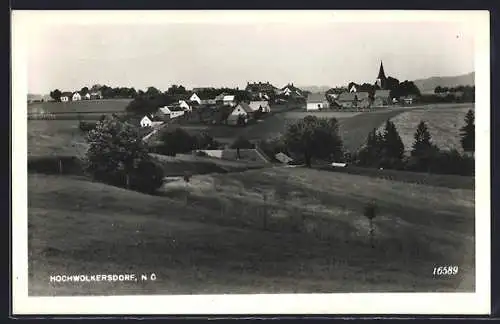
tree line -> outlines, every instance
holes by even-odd
[[[409,158],[404,155],[405,148],[394,124],[389,120],[386,122],[384,130],[378,133],[375,128],[368,136],[366,144],[353,158],[354,163],[361,166],[414,171],[445,174],[470,175],[474,175],[474,161],[473,154],[475,149],[474,145],[475,137],[474,112],[470,109],[465,117],[465,121],[464,126],[460,128],[461,143],[464,153],[463,155],[457,149],[442,151],[432,141],[432,137],[425,122],[421,121],[418,125],[414,135],[414,141]]]

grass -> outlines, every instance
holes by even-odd
[[[28,152],[28,156],[55,155],[80,155],[86,151],[86,145],[83,133],[79,128],[79,122],[76,120],[27,120],[27,128],[28,132],[27,137],[28,142],[27,146]]]
[[[460,128],[465,124],[464,119],[467,112],[471,107],[439,108],[428,107],[430,108],[418,109],[412,110],[401,114],[391,119],[397,128],[407,151],[411,151],[414,140],[414,134],[420,121],[425,121],[427,125],[433,141],[440,149],[447,150],[456,149],[460,152],[463,152],[460,141]],[[383,124],[378,130],[383,130]]]
[[[47,102],[28,104],[28,113],[36,114],[47,113],[89,113],[93,112],[97,113],[106,112],[119,112],[124,111],[131,99],[106,99],[102,100],[86,100],[71,102]]]
[[[28,179],[29,295],[142,294],[277,293],[448,291],[474,291],[474,195],[472,190],[448,189],[396,182],[353,175],[305,169],[271,168],[226,175],[222,174],[193,176],[188,185],[180,181],[166,184],[159,196],[150,196],[75,178],[29,174]],[[155,273],[158,279],[154,282],[83,284],[48,284],[49,274],[78,273],[125,273]],[[375,198],[381,211],[375,220],[375,249],[369,246],[367,221],[362,215],[363,203]],[[432,267],[449,264],[460,266],[459,275],[452,277],[432,277]],[[263,202],[263,192],[274,199]],[[268,215],[265,229],[263,223],[263,214]]]

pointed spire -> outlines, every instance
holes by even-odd
[[[384,70],[382,60],[380,63],[379,73],[377,79],[383,80],[386,79],[385,73]]]

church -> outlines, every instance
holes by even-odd
[[[381,60],[379,71],[375,84],[377,86],[382,90],[386,90],[387,84],[387,78],[385,74],[383,64]]]

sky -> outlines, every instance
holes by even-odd
[[[145,89],[151,85],[165,91],[171,84],[181,84],[188,88],[210,86],[246,87],[247,82],[270,82],[279,87],[292,83],[305,86],[340,86],[352,81],[374,83],[382,59],[386,74],[402,81],[437,76],[450,76],[464,74],[474,71],[474,34],[470,25],[460,22],[371,22],[323,21],[286,21],[228,24],[213,22],[167,22],[159,24],[129,23],[85,23],[79,22],[60,24],[43,23],[30,25],[28,37],[28,93],[45,94],[56,88],[67,92],[98,84]]]

